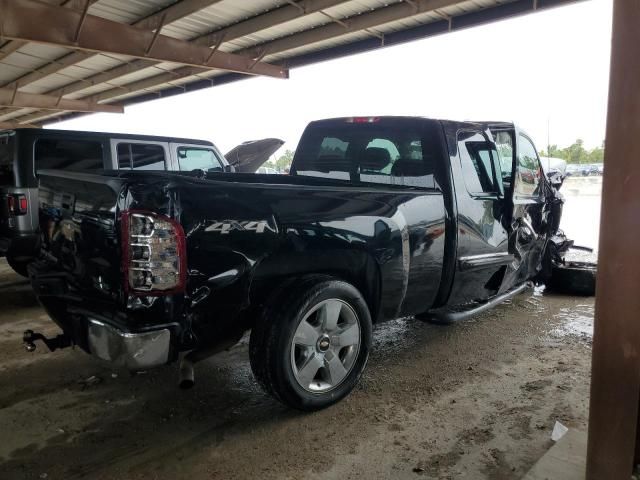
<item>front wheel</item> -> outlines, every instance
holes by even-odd
[[[251,365],[254,374],[265,390],[284,403],[294,408],[307,411],[317,410],[330,406],[348,395],[357,383],[367,362],[371,341],[372,326],[369,310],[360,292],[348,283],[330,278],[313,276],[301,279],[296,285],[274,296],[251,333],[250,348]]]

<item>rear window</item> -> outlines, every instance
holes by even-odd
[[[14,183],[13,167],[15,147],[15,132],[11,132],[0,134],[0,184],[9,185],[13,185]]]
[[[313,127],[305,134],[296,154],[295,166],[297,175],[311,176],[357,182],[430,188],[435,187],[434,170],[436,159],[441,150],[436,141],[427,139],[423,131],[417,126],[402,127],[373,124],[346,124]]]
[[[165,170],[165,151],[162,145],[155,144],[135,143],[121,143],[117,144],[118,169],[141,170]]]
[[[99,141],[64,139],[52,139],[42,138],[35,141],[34,158],[36,171],[47,169],[82,170],[91,169],[103,169],[103,162],[102,145]]]

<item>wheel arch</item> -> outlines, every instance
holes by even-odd
[[[275,255],[262,260],[254,269],[249,290],[249,302],[252,308],[259,308],[267,302],[271,295],[286,287],[286,284],[302,277],[313,275],[325,276],[344,281],[352,285],[360,291],[369,309],[372,321],[375,323],[381,311],[381,275],[379,265],[371,255],[364,251],[349,249],[341,249],[295,255]]]

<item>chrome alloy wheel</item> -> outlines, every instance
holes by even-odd
[[[354,310],[344,301],[337,299],[328,299],[319,303],[309,310],[299,324],[293,337],[291,348],[291,364],[295,378],[299,385],[306,390],[313,393],[325,393],[335,388],[343,382],[352,369],[356,361],[360,347],[361,337],[360,321]]]

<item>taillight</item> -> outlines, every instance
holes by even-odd
[[[9,213],[13,215],[25,215],[28,210],[28,201],[26,196],[22,194],[11,194],[6,197],[7,199],[7,205]]]
[[[130,210],[123,212],[121,220],[122,234],[122,248],[125,289],[128,293],[144,295],[162,295],[181,292],[185,290],[186,280],[186,246],[184,230],[178,222],[170,218],[150,212]]]

